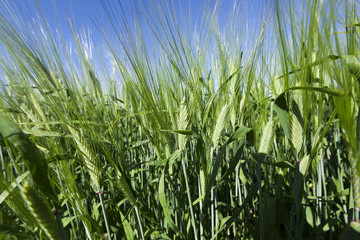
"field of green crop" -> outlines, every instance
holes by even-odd
[[[247,8],[238,7],[227,16],[234,23],[224,28],[217,17],[218,3],[211,9],[204,9],[204,16],[196,33],[180,26],[171,1],[155,1],[150,12],[141,0],[135,5],[138,15],[131,19],[118,19],[115,11],[122,11],[121,0],[103,4],[107,17],[98,22],[98,29],[102,34],[106,50],[89,56],[89,44],[71,23],[74,44],[70,48],[60,30],[55,36],[39,8],[39,18],[33,22],[26,21],[5,1],[1,1],[0,30],[0,239],[192,239],[196,240],[223,239],[360,239],[359,209],[360,205],[360,139],[359,96],[360,70],[359,5],[354,1],[317,0],[291,1],[267,1],[262,17],[252,30],[242,17]]]

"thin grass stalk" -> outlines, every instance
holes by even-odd
[[[195,150],[195,145],[194,141],[191,141],[189,145],[191,146],[190,153],[191,151],[191,160],[192,166],[194,170],[189,173],[190,174],[192,174],[193,187],[192,188],[192,196],[196,196],[197,194],[198,188],[196,188],[196,186],[198,182],[198,177],[200,170],[197,165],[196,161]],[[200,215],[199,209],[198,211],[194,210],[194,213],[195,219],[199,219]],[[199,236],[200,240],[201,238],[201,233]]]
[[[87,221],[86,223],[82,218],[81,221],[84,227],[86,235],[88,239],[92,239],[90,230],[89,229]],[[78,213],[83,213],[81,206],[80,206],[78,201],[75,202],[75,206],[76,208]]]
[[[320,166],[321,172],[319,173],[323,176],[322,179],[323,195],[321,196],[327,197],[328,195],[327,196],[326,181],[326,177],[324,167],[324,163],[323,156],[321,156],[320,161]],[[328,215],[328,211],[324,211],[324,219],[327,220],[329,216]],[[326,201],[325,204],[324,208],[327,209],[328,209],[328,204]]]
[[[263,240],[264,234],[264,228],[263,224],[264,218],[263,208],[262,199],[262,189],[261,184],[262,186],[261,173],[261,159],[258,159],[257,164],[257,177],[259,192],[259,225],[260,235],[260,239]]]
[[[5,166],[5,162],[3,154],[3,150],[1,146],[0,148],[0,156],[2,172],[2,173],[5,178],[7,174],[6,175]]]
[[[203,233],[203,223],[204,225],[203,218],[203,207],[202,200],[200,200],[199,203],[199,208],[200,214],[199,212],[200,218],[199,226],[200,236],[200,240],[202,240],[204,238]],[[200,176],[198,176],[198,192],[200,198],[202,194],[201,191]]]
[[[215,198],[214,199],[215,216],[215,228],[217,231],[219,224],[218,209],[218,200],[217,193],[217,189],[214,189]]]
[[[178,222],[180,227],[180,231],[184,232],[183,231],[183,227],[182,214],[182,203],[180,193],[182,191],[179,191],[178,181],[179,180],[175,179],[175,186],[174,191],[176,195],[176,202],[174,204],[175,208],[179,209],[177,210],[179,211],[175,212],[175,216],[180,215],[176,219]]]
[[[135,213],[138,223],[138,225],[140,233],[141,239],[144,240],[144,235],[142,225],[139,214],[138,209],[138,207],[137,206],[133,207],[135,208]]]
[[[215,217],[215,229],[217,230],[219,225],[218,206],[218,199],[217,188],[216,188],[212,191],[214,191],[214,201]],[[216,154],[218,154],[218,149],[217,147]],[[216,178],[217,180],[217,177]]]
[[[235,207],[235,211],[238,207],[238,205],[241,205],[242,199],[241,200],[241,195],[239,193],[240,189],[239,182],[239,171],[240,163],[238,163],[235,170],[235,203],[234,201]],[[233,227],[233,231],[235,236],[237,235],[237,230],[236,223]],[[240,218],[244,216],[241,213],[240,212]]]
[[[212,189],[211,194],[211,231],[212,239],[214,238],[215,226],[214,206],[214,193]]]
[[[317,165],[317,173],[316,190],[317,188],[316,196],[322,196],[322,177],[323,177],[321,173],[321,162],[319,161]],[[318,211],[319,215],[318,215],[321,220],[321,214],[323,210],[323,203],[318,198]]]
[[[301,202],[300,195],[301,181],[299,168],[300,164],[300,160],[297,160],[296,165],[295,172],[296,170],[296,196],[295,200],[296,204],[296,239],[298,240],[302,239],[301,236],[301,226],[300,221],[301,217],[300,206]]]
[[[229,190],[229,182],[228,184],[229,176],[228,179],[225,180],[226,186],[226,211],[227,215],[230,215],[230,207],[232,206],[231,195],[231,187]],[[231,149],[227,148],[226,155],[225,159],[231,158],[230,153],[229,154],[230,150]],[[230,230],[230,227],[227,231],[227,235],[230,235],[231,228]],[[227,160],[226,165],[229,170],[229,163]]]
[[[181,219],[182,218],[178,219],[178,213],[179,211],[180,213],[179,204],[177,204],[178,199],[178,195],[177,186],[178,185],[174,184],[174,181],[172,176],[170,176],[170,179],[171,189],[173,189],[173,191],[171,191],[172,196],[173,200],[173,204],[176,210],[177,207],[179,209],[174,213],[175,223],[178,227],[179,223],[179,220],[181,223]],[[182,231],[182,227],[180,224],[180,231]]]
[[[191,216],[191,220],[193,228],[195,240],[199,239],[198,238],[198,234],[195,222],[195,217],[194,215],[192,203],[191,196],[190,188],[188,183],[188,179],[186,171],[186,165],[185,167],[184,157],[182,153],[181,159],[183,171],[187,193],[188,200]]]
[[[210,197],[210,204],[211,204],[210,208],[211,216],[210,215],[211,221],[211,238],[215,237],[214,236],[215,231],[214,226],[215,223],[214,218],[214,190],[211,190]],[[211,145],[210,152],[210,168],[212,171],[213,154],[213,148]]]
[[[98,194],[99,196],[102,209],[102,211],[104,219],[106,229],[108,237],[109,240],[111,240],[111,233],[110,228],[108,223],[108,219],[107,219],[105,206],[102,198],[102,192],[98,192]]]
[[[243,198],[244,199],[246,199],[246,198],[248,194],[247,190],[246,185],[245,183],[239,181],[238,188],[238,195],[239,195],[237,207],[241,206],[244,202]],[[245,213],[241,213],[243,214],[240,214],[240,217],[245,217]],[[245,222],[244,224],[243,222],[242,226],[245,230]],[[240,233],[241,229],[241,227],[239,230]]]

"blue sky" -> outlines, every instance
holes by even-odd
[[[42,0],[38,0],[42,11],[54,34],[59,25],[58,19],[66,40],[73,38],[68,23],[69,16],[71,18],[76,27],[78,34],[84,31],[90,32],[95,44],[98,47],[104,43],[102,36],[98,29],[97,20],[101,26],[109,29],[110,25],[105,13],[102,2],[106,4],[110,10],[115,10],[117,20],[126,19],[131,25],[137,17],[136,13],[131,6],[136,0]],[[254,25],[261,20],[261,13],[265,0],[253,0],[251,1],[235,0],[236,4],[234,9],[234,0],[219,0],[218,11],[217,16],[220,30],[225,31],[227,25],[230,21],[230,16],[233,11],[239,11],[240,15],[238,20],[239,24],[232,22],[232,28],[249,21],[249,33],[256,34]],[[196,38],[197,31],[205,31],[200,26],[204,14],[210,14],[217,0],[169,0],[174,4],[174,8],[177,14],[176,19],[179,25],[187,34],[191,38]],[[36,0],[18,0],[17,3],[22,9],[21,11],[26,12],[30,11],[34,16],[37,11]],[[150,14],[155,16],[153,7],[151,5],[151,0],[137,0],[146,4]],[[124,5],[124,12],[119,11],[119,1]],[[155,40],[155,38],[145,34],[146,41]],[[160,0],[154,0],[155,4],[159,4]],[[55,3],[58,20],[56,16],[54,8]]]
[[[106,3],[110,10],[114,10],[117,18],[120,22],[123,18],[130,24],[134,23],[137,17],[136,11],[130,7],[136,0],[42,0],[38,0],[42,12],[53,34],[56,39],[57,30],[60,26],[63,32],[66,44],[72,39],[72,34],[69,28],[69,17],[74,22],[77,32],[81,34],[84,30],[90,33],[93,40],[94,48],[101,52],[102,58],[106,49],[102,36],[98,29],[98,24],[94,22],[98,20],[103,28],[110,28],[109,20],[107,18],[102,3]],[[261,22],[261,16],[266,0],[221,0],[219,1],[217,18],[219,22],[219,28],[221,32],[225,32],[228,22],[233,29],[240,26],[244,29],[242,24],[248,22],[247,33],[257,35],[255,24]],[[176,15],[174,17],[182,30],[186,31],[186,36],[190,38],[196,38],[200,31],[204,31],[205,27],[200,25],[204,15],[210,15],[216,0],[165,0],[162,2],[172,2]],[[35,18],[38,12],[36,0],[20,0],[12,1],[8,0],[12,5],[16,5],[19,9],[18,14],[24,16],[25,20],[29,18]],[[138,0],[136,1],[147,4],[146,10],[149,10],[150,15],[155,16],[154,8],[149,4],[152,0]],[[233,22],[230,17],[234,12],[239,11],[237,22]],[[146,34],[145,38],[146,42],[155,41],[155,38]],[[119,11],[119,1],[124,5],[124,12]],[[153,0],[158,5],[161,0]],[[4,11],[0,2],[0,12]],[[242,36],[246,39],[250,39],[249,36]],[[226,41],[232,41],[232,36]],[[121,22],[116,26],[122,26]],[[247,48],[244,44],[241,48]],[[56,12],[54,9],[54,3],[56,7]],[[66,46],[59,46],[62,48]],[[168,13],[168,10],[164,10]]]
[[[68,16],[74,18],[75,22],[81,25],[85,25],[89,23],[89,19],[102,13],[102,6],[99,0],[77,0],[73,1],[65,0],[54,0],[61,21],[66,22]],[[53,12],[54,12],[53,4],[53,0],[39,0],[40,5],[42,10],[43,10],[44,14],[48,20],[55,24],[55,20]]]
[[[118,19],[124,18],[131,23],[137,18],[136,14],[132,7],[126,8],[127,6],[137,1],[148,5],[147,9],[151,15],[155,15],[153,8],[149,5],[153,1],[158,4],[160,0],[38,0],[41,9],[52,31],[55,32],[59,25],[58,20],[66,38],[71,37],[71,33],[68,22],[69,17],[72,19],[78,32],[84,30],[90,29],[92,35],[96,41],[101,41],[101,36],[94,21],[99,20],[102,27],[108,27],[109,23],[104,12],[103,3],[107,4],[111,10],[120,8],[114,6],[120,2],[125,6],[125,15],[117,10],[116,14]],[[245,21],[249,21],[251,25],[260,21],[260,17],[264,4],[265,0],[252,0],[248,1],[242,0],[219,0],[218,12],[219,26],[224,30],[232,11],[240,11],[240,16],[239,23],[243,24]],[[199,26],[204,15],[204,9],[212,9],[217,0],[169,0],[174,4],[174,8],[178,15],[176,17],[179,25],[185,29],[193,31],[201,31],[201,29],[195,29],[195,26]],[[15,5],[20,9],[19,13],[24,16],[28,14],[32,17],[36,16],[37,11],[36,0],[22,0],[10,1],[5,0],[5,2],[9,2],[13,5]],[[3,5],[0,1],[0,13],[4,9]],[[55,14],[54,5],[56,6],[57,15]],[[205,11],[206,14],[210,14],[211,11]],[[234,1],[237,4],[234,10]]]
[[[133,0],[53,0],[39,0],[40,7],[43,12],[46,19],[52,29],[56,29],[58,25],[54,9],[54,3],[55,3],[60,22],[65,35],[70,34],[68,27],[68,16],[74,21],[77,30],[81,30],[85,28],[90,28],[94,38],[98,40],[100,35],[95,23],[93,21],[97,19],[101,20],[103,26],[108,24],[104,12],[103,6],[100,2],[105,2],[110,6],[118,1],[126,5],[135,1]],[[196,24],[200,24],[203,14],[203,8],[210,5],[210,9],[214,6],[215,0],[177,0],[172,2],[175,4],[176,11],[185,13],[184,17],[183,19],[180,15],[176,17],[179,21],[179,25],[185,27],[184,18],[193,26]],[[242,8],[247,7],[244,2],[253,2],[252,7],[245,11],[242,17],[246,18],[249,21],[258,21],[260,17],[261,11],[265,0],[255,0],[253,1],[236,1],[240,3],[237,7]],[[225,26],[230,13],[233,9],[233,0],[221,0],[219,6],[219,21],[221,26]],[[17,2],[21,5],[23,11],[27,8],[36,11],[35,0],[21,0]],[[136,18],[136,14],[132,10],[126,9],[126,19],[131,21],[131,20]],[[149,0],[140,0],[140,2],[148,3],[152,1]],[[119,12],[119,19],[123,17]],[[154,11],[149,6],[150,11]]]

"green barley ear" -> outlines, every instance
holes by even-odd
[[[302,146],[303,140],[303,130],[301,125],[295,114],[291,113],[291,142],[294,147],[296,150],[296,151],[298,155],[300,151]]]
[[[240,117],[239,124],[242,125],[244,117],[244,111],[246,96],[244,96],[246,95],[242,96],[239,106],[239,115]]]
[[[350,72],[352,74],[358,78],[359,78],[360,72],[360,62],[358,58],[356,56],[352,55],[342,55],[341,57],[345,60],[346,64],[347,65]]]
[[[61,236],[60,229],[57,223],[57,221],[53,213],[50,208],[39,195],[35,189],[28,183],[26,182],[22,188],[21,186],[21,191],[26,204],[27,204],[29,210],[36,220],[36,224],[40,227],[49,239],[53,239],[57,240],[62,238],[59,237]]]
[[[72,127],[69,123],[68,128],[76,143],[78,148],[81,152],[83,154],[84,160],[86,166],[89,171],[89,173],[94,189],[95,193],[96,192],[100,191],[100,182],[99,171],[96,160],[96,157],[92,150],[87,143],[83,136],[81,136],[78,130],[73,127]]]
[[[188,122],[188,111],[185,102],[185,98],[183,98],[182,102],[181,102],[179,111],[178,120],[178,130],[187,130]],[[187,140],[187,136],[182,134],[178,134],[178,142],[179,150],[181,151],[185,149],[186,144]]]
[[[266,125],[264,129],[263,128],[263,133],[261,137],[258,151],[259,153],[263,153],[267,154],[269,152],[271,144],[272,137],[274,132],[274,123],[273,121],[269,121]]]
[[[126,175],[122,174],[118,169],[117,181],[116,184],[117,186],[121,191],[124,195],[127,200],[134,206],[137,206],[137,202],[132,190],[126,178]]]
[[[212,139],[212,144],[214,149],[218,146],[221,134],[225,126],[225,121],[228,108],[226,103],[222,108],[218,116],[215,127],[213,132]]]
[[[205,172],[203,168],[201,168],[200,171],[199,178],[200,182],[200,186],[201,196],[205,195],[206,191],[206,177]]]

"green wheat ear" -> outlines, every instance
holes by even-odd
[[[347,65],[349,70],[351,74],[356,75],[354,76],[358,77],[360,73],[360,63],[359,59],[355,56],[351,55],[342,55],[341,57],[345,60],[346,64]]]
[[[30,184],[26,182],[22,188],[21,186],[21,191],[26,204],[27,204],[30,211],[36,220],[36,224],[40,227],[49,239],[61,239],[60,234],[60,230],[55,217],[50,208],[43,200],[36,191]]]
[[[178,123],[178,130],[187,130],[188,124],[188,112],[185,101],[185,98],[183,98],[179,108]],[[186,136],[182,134],[178,134],[178,144],[179,148],[181,151],[185,149],[187,138]]]
[[[296,150],[297,154],[299,154],[302,147],[303,141],[303,129],[300,122],[299,121],[295,115],[296,114],[291,113],[291,142],[292,144]]]
[[[260,141],[258,152],[261,153],[265,153],[265,154],[269,153],[271,145],[271,141],[273,136],[274,130],[274,122],[272,121],[268,121],[268,122],[264,128],[263,131]]]
[[[212,137],[212,142],[214,150],[218,145],[220,140],[220,138],[221,134],[225,126],[225,122],[228,111],[228,106],[226,103],[222,108],[218,116],[214,129]]]

